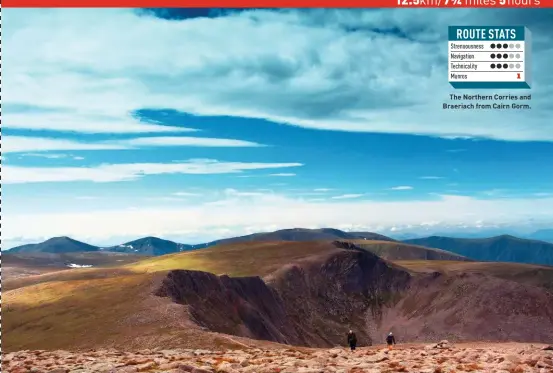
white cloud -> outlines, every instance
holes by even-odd
[[[313,192],[328,192],[333,190],[334,189],[326,188],[317,188],[313,190],[315,191]]]
[[[120,144],[92,143],[86,143],[78,141],[61,139],[36,137],[16,136],[4,135],[2,141],[2,153],[29,152],[55,151],[72,150],[100,150],[121,149],[126,147]],[[39,156],[36,152],[30,155]]]
[[[106,164],[94,167],[32,167],[4,166],[2,182],[6,184],[34,183],[43,182],[66,182],[79,181],[108,182],[127,181],[139,179],[145,175],[174,174],[214,174],[237,173],[248,170],[281,168],[302,166],[302,163],[256,163],[224,162],[206,159],[194,159],[186,162],[176,163],[142,163],[120,164]]]
[[[364,195],[362,194],[344,194],[342,195],[330,197],[333,199],[351,199],[358,198]]]
[[[26,152],[38,152],[72,150],[102,150],[131,149],[147,147],[191,146],[206,147],[258,147],[264,145],[242,140],[218,138],[184,137],[141,137],[122,140],[118,140],[87,142],[55,138],[34,137],[20,136],[8,136],[3,136],[2,146],[2,150],[7,153]],[[34,156],[48,158],[60,157],[60,155],[52,154],[28,153],[25,156]],[[74,159],[85,159],[81,157],[74,157]]]
[[[418,179],[427,180],[439,180],[444,179],[444,177],[436,176],[423,176]]]
[[[488,196],[497,196],[505,193],[509,191],[508,190],[499,188],[495,188],[496,189],[485,190],[480,193]]]
[[[189,201],[185,198],[180,196],[172,196],[174,197],[168,196],[160,196],[156,197],[150,197],[144,198],[149,201],[169,202],[185,202]]]
[[[86,158],[79,156],[74,156],[70,154],[55,153],[51,153],[45,152],[47,153],[22,153],[18,156],[21,157],[32,157],[50,159],[65,159],[70,158],[74,160],[83,160]]]
[[[173,196],[184,197],[193,197],[200,196],[202,195],[198,193],[188,192],[176,192],[172,194]]]
[[[247,141],[232,139],[212,138],[190,137],[144,137],[127,140],[115,141],[113,143],[133,147],[152,147],[175,146],[187,146],[210,147],[258,147],[263,145]]]
[[[113,240],[121,236],[137,238],[149,235],[170,236],[193,237],[198,241],[255,232],[294,227],[335,227],[343,229],[355,228],[361,230],[383,231],[387,228],[402,226],[410,227],[431,226],[438,229],[442,226],[461,226],[474,227],[478,221],[492,222],[496,225],[524,222],[531,218],[535,225],[538,221],[553,223],[553,198],[488,199],[484,200],[458,196],[443,196],[431,201],[368,201],[364,200],[323,202],[289,198],[281,195],[270,194],[241,196],[231,192],[217,203],[188,205],[184,207],[161,205],[157,207],[128,209],[98,208],[77,213],[69,212],[36,212],[25,214],[12,214],[7,210],[1,236],[9,241],[39,240],[58,235],[67,235],[98,244],[106,240]]]
[[[50,159],[58,159],[67,158],[68,156],[67,154],[63,154],[45,153],[24,153],[19,156],[21,157],[34,157]]]
[[[214,19],[207,18],[170,22],[150,17],[138,17],[133,10],[123,9],[6,9],[3,44],[5,56],[5,90],[11,93],[5,97],[2,125],[6,128],[48,129],[87,132],[150,132],[185,131],[186,123],[176,123],[179,128],[138,121],[129,114],[144,107],[174,109],[198,115],[226,115],[269,119],[277,122],[310,128],[370,132],[411,133],[452,138],[481,137],[517,141],[532,140],[553,141],[550,98],[553,91],[553,73],[549,67],[553,55],[549,9],[536,13],[529,9],[460,9],[304,10],[253,10]],[[447,83],[447,26],[451,24],[478,24],[524,24],[533,30],[533,63],[532,110],[486,111],[449,111],[440,108],[453,90]],[[399,30],[397,34],[377,30]],[[409,60],[397,56],[412,56]]]
[[[292,177],[297,175],[294,173],[273,173],[275,174],[271,174],[268,176],[279,177]]]
[[[88,133],[152,133],[185,132],[197,131],[195,129],[180,127],[172,127],[155,124],[143,123],[136,119],[131,117],[127,111],[121,112],[118,116],[106,117],[98,116],[91,107],[88,113],[84,112],[76,113],[72,109],[81,105],[86,106],[83,102],[68,100],[66,104],[58,103],[53,104],[59,105],[68,112],[54,113],[10,113],[9,109],[3,117],[7,127],[12,128],[36,130],[49,130]],[[104,95],[109,95],[109,86],[102,87],[107,91],[92,93],[85,93],[81,91],[91,83],[83,78],[80,83],[84,85],[83,87],[73,87],[66,91],[53,86],[49,87],[50,92],[63,96],[73,94],[77,94],[76,98],[83,100],[90,95],[92,100],[97,100]],[[38,90],[33,85],[38,82],[48,83],[49,78],[28,77],[29,81],[20,90],[25,89],[29,92]],[[24,104],[34,105],[49,105],[42,99],[34,103],[30,102]],[[68,79],[67,74],[57,72],[57,79],[64,80]],[[20,104],[20,101],[13,100]]]
[[[228,188],[224,190],[224,195],[228,197],[257,197],[266,195],[268,193],[259,191],[257,192],[245,192],[239,191],[235,189],[229,188]]]
[[[411,190],[415,189],[411,186],[398,186],[390,188],[390,190]]]

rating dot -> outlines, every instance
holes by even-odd
[[[511,59],[515,56],[512,54],[513,53],[509,54],[509,58],[511,58]]]
[[[502,48],[501,44],[497,44],[497,48],[500,49]]]
[[[507,49],[508,48],[508,44],[504,43],[503,46],[504,49]]]
[[[506,64],[503,64],[503,68],[507,69],[508,68],[508,64],[504,63]]]
[[[511,43],[509,46],[509,47],[511,50],[514,46],[515,45]]]
[[[520,54],[517,53],[515,57],[518,59],[519,57],[520,59]]]
[[[496,55],[492,53],[490,56],[493,60],[496,56]]]
[[[495,45],[493,42],[490,47],[493,49],[495,49]]]
[[[518,70],[521,66],[518,62],[515,66]]]
[[[516,44],[515,46],[517,50],[518,49],[520,48],[520,44]]]
[[[496,66],[493,62],[490,66],[493,70]]]
[[[506,59],[508,58],[508,54],[506,52],[504,55],[503,53],[503,58]]]
[[[509,64],[509,68],[511,69],[514,68],[514,64]]]
[[[497,64],[497,68],[500,69],[501,69],[501,64]]]

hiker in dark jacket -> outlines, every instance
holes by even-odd
[[[351,330],[350,330],[347,335],[347,341],[351,349],[351,351],[354,351],[356,348],[357,343],[357,339],[355,333]]]
[[[392,332],[390,332],[387,337],[386,340],[387,346],[388,344],[388,349],[391,350],[393,345],[397,344],[396,343],[395,338]]]

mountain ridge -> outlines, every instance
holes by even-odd
[[[66,236],[57,236],[59,237],[54,237],[42,242],[34,244],[28,244],[9,249],[8,252],[15,253],[29,253],[33,252],[54,253],[82,252],[91,251],[99,251],[100,247],[81,242]]]
[[[206,244],[210,246],[221,244],[251,241],[305,241],[333,240],[342,239],[360,239],[375,240],[395,242],[396,240],[380,234],[371,232],[348,232],[333,228],[320,228],[316,229],[302,228],[291,228],[278,230],[271,232],[262,232],[241,236],[233,237],[212,241]]]
[[[553,244],[543,241],[522,238],[507,234],[486,238],[456,238],[440,236],[432,236],[424,238],[405,240],[401,242],[432,248],[437,248],[468,257],[478,261],[509,262],[536,264],[553,265]]]
[[[399,241],[377,233],[369,232],[347,232],[332,228],[311,229],[301,228],[291,228],[222,239],[195,245],[185,244],[151,236],[141,238],[118,245],[102,248],[84,243],[65,236],[52,238],[41,243],[24,245],[4,251],[4,254],[15,253],[31,253],[35,252],[50,253],[63,253],[85,251],[102,251],[154,256],[170,254],[228,244],[254,242],[274,242],[283,241],[296,242],[350,240],[363,246],[363,241],[373,244],[378,242],[398,245],[397,250],[404,250],[398,244],[414,245],[430,249],[437,249],[446,251],[449,256],[443,258],[450,261],[454,255],[472,260],[514,262],[534,264],[553,265],[553,244],[543,241],[525,238],[507,234],[485,238],[462,238],[442,236],[433,236]],[[430,256],[436,258],[436,253],[432,252]]]
[[[194,245],[189,245],[176,242],[151,236],[141,238],[118,245],[109,247],[103,249],[106,251],[129,253],[144,255],[151,255],[156,256],[185,251],[194,249]]]
[[[292,228],[279,230],[272,232],[263,232],[242,236],[225,238],[195,245],[180,243],[152,236],[147,236],[117,245],[105,247],[94,246],[66,237],[55,237],[41,243],[18,246],[7,250],[7,252],[32,252],[39,245],[45,244],[51,240],[58,240],[62,239],[69,240],[75,243],[86,245],[93,247],[97,250],[149,255],[162,255],[190,250],[205,248],[217,245],[237,242],[260,241],[311,241],[345,239],[360,239],[375,240],[395,242],[395,240],[386,236],[371,232],[347,232],[332,228],[311,229],[303,228]]]

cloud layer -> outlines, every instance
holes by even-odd
[[[476,9],[434,10],[253,10],[207,18],[167,21],[126,9],[7,9],[4,25],[4,92],[2,124],[10,133],[2,141],[4,153],[58,159],[58,152],[175,147],[263,147],[267,145],[231,138],[206,137],[201,128],[193,128],[183,115],[179,122],[163,123],[139,116],[143,109],[172,109],[196,115],[261,118],[291,126],[342,131],[400,133],[456,138],[482,137],[510,141],[553,141],[553,72],[549,67],[553,56],[553,10],[488,10]],[[534,219],[552,222],[553,200],[545,192],[533,199],[499,198],[498,193],[487,193],[487,200],[434,194],[434,201],[369,202],[364,186],[331,190],[324,186],[334,186],[312,178],[315,183],[303,199],[264,191],[242,191],[222,185],[216,200],[202,201],[203,193],[178,189],[166,195],[150,195],[151,201],[166,201],[172,204],[126,210],[104,206],[87,190],[80,195],[80,204],[95,199],[82,213],[50,212],[27,214],[9,209],[2,237],[14,241],[19,237],[42,239],[57,235],[69,235],[96,242],[118,236],[171,235],[215,238],[294,226],[350,228],[373,230],[400,225],[476,225],[483,220],[504,223]],[[447,83],[447,25],[488,24],[525,24],[533,31],[533,61],[532,111],[443,111],[441,105],[453,90]],[[4,184],[71,182],[86,181],[104,183],[142,179],[146,175],[179,174],[233,174],[256,178],[236,180],[267,180],[271,187],[301,182],[294,172],[303,163],[277,162],[228,162],[224,160],[194,159],[169,163],[122,163],[115,158],[110,164],[94,164],[87,156],[88,165],[52,167],[3,166]],[[423,188],[412,180],[395,180],[381,187],[400,199],[411,195],[411,182],[419,193]],[[416,175],[428,185],[439,184],[441,170],[425,170]],[[92,141],[91,134],[128,135],[127,139]],[[12,189],[14,196],[21,190],[32,190],[27,196],[43,195],[48,188],[33,190],[19,184]],[[239,175],[247,170],[267,170],[263,175]],[[463,146],[447,150],[452,155],[464,152]]]
[[[53,138],[22,136],[16,136],[4,135],[3,141],[2,151],[6,153],[36,152],[47,151],[80,150],[103,150],[126,149],[148,148],[157,147],[180,147],[184,146],[193,147],[260,147],[264,145],[247,141],[232,139],[181,136],[177,137],[160,136],[152,137],[142,137],[120,140],[114,140],[90,142]]]
[[[247,11],[215,18],[200,18],[172,22],[149,16],[139,16],[131,10],[112,9],[84,10],[52,9],[44,10],[8,9],[4,28],[5,68],[3,126],[8,128],[47,129],[88,132],[148,132],[189,131],[185,123],[175,123],[178,128],[143,122],[130,114],[145,107],[170,108],[200,115],[225,115],[260,118],[311,128],[351,131],[402,133],[450,137],[483,137],[516,141],[533,140],[553,141],[552,101],[553,75],[548,62],[553,58],[551,10],[511,10],[328,10]],[[447,26],[451,24],[495,23],[503,25],[523,21],[532,30],[534,39],[532,106],[531,111],[443,111],[440,105],[452,91],[447,82]]]
[[[4,184],[87,181],[104,183],[109,182],[129,181],[138,179],[146,175],[177,174],[217,174],[238,173],[248,170],[271,169],[303,166],[301,163],[258,163],[224,162],[207,159],[198,159],[185,162],[165,163],[141,163],[119,164],[106,164],[93,167],[35,167],[3,166],[2,180]]]
[[[488,221],[496,225],[521,222],[531,219],[534,223],[541,221],[553,222],[553,198],[480,200],[468,197],[442,195],[431,201],[403,201],[381,202],[365,200],[326,202],[312,201],[271,193],[243,192],[233,189],[227,189],[219,193],[219,199],[212,202],[186,204],[172,207],[140,208],[125,210],[91,210],[80,213],[53,213],[14,214],[3,225],[3,237],[9,241],[21,237],[40,239],[58,235],[68,235],[98,243],[116,240],[122,237],[133,238],[149,235],[162,236],[179,236],[186,240],[192,237],[199,241],[229,236],[294,227],[333,227],[345,229],[380,231],[398,226],[412,227],[454,225],[465,227],[481,226]],[[444,216],[444,211],[453,212]]]

